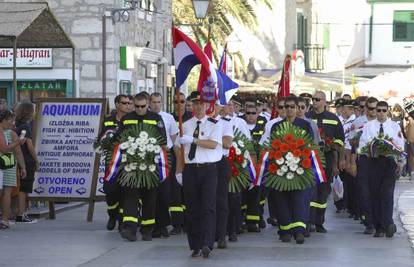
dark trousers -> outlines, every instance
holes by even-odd
[[[307,225],[311,223],[311,217],[310,213],[311,209],[310,204],[313,194],[315,187],[309,187],[305,189],[304,204],[304,209],[305,207],[304,213],[305,211],[305,216],[304,220]]]
[[[153,227],[155,224],[155,216],[157,193],[157,188],[147,189],[141,189],[135,188],[123,187],[124,197],[124,201],[123,208],[124,206],[123,228],[131,231],[136,234],[138,223],[139,212],[138,208],[139,204],[139,199],[143,200],[142,201],[141,220],[141,231],[152,231]]]
[[[107,212],[109,216],[108,217],[121,219],[122,217],[122,210],[123,212],[122,205],[123,207],[122,199],[121,186],[115,181],[110,182],[104,181],[103,188],[105,195],[106,193],[105,198],[107,205]]]
[[[332,166],[333,162],[334,152],[325,153],[326,164],[325,168],[325,172],[328,179],[328,183],[320,183],[314,187],[312,201],[310,202],[311,212],[310,210],[311,223],[317,225],[322,225],[325,221],[325,213],[327,206],[327,200],[331,189],[330,185],[332,181]]]
[[[170,225],[169,203],[170,203],[171,181],[171,176],[163,182],[158,186],[157,194],[156,211],[156,223],[155,227],[159,229],[167,226]]]
[[[217,180],[217,168],[215,163],[200,165],[192,164],[186,164],[183,173],[183,183],[184,197],[186,205],[186,223],[188,241],[191,250],[200,249],[204,246],[213,247],[215,239],[216,213],[216,202]]]
[[[365,226],[372,227],[372,207],[371,200],[370,185],[369,180],[370,169],[373,168],[372,163],[366,156],[360,156],[357,161],[357,177],[359,201],[361,216]]]
[[[228,185],[230,177],[230,166],[227,158],[223,157],[222,160],[217,163],[217,181],[216,204],[216,240],[224,239],[227,231],[228,218],[229,214],[228,193]]]
[[[228,221],[228,226],[227,230],[229,235],[234,234],[236,234],[239,228],[240,227],[242,214],[241,209],[242,198],[241,193],[228,193],[229,210]]]
[[[309,192],[307,190],[303,190],[285,191],[285,192],[273,190],[271,193],[274,197],[277,207],[278,213],[279,231],[279,235],[286,234],[290,234],[303,233],[306,228],[306,215],[305,200]]]
[[[257,186],[243,192],[243,202],[244,202],[246,206],[245,215],[245,219],[246,223],[251,224],[256,224],[259,222],[260,218],[260,209],[259,205],[260,199],[260,195],[261,187]]]
[[[170,181],[170,191],[169,195],[170,197],[169,208],[171,223],[174,226],[184,226],[184,211],[183,194],[183,190],[181,185],[177,181],[175,177],[176,167],[176,160],[175,155],[173,150],[171,150],[172,154],[172,159]]]
[[[341,172],[340,176],[344,186],[344,203],[346,208],[351,215],[359,215],[358,199],[357,188],[357,178],[351,175],[346,172]]]
[[[376,230],[385,230],[389,225],[394,223],[392,216],[393,215],[394,193],[396,178],[396,164],[394,160],[389,158],[379,157],[381,158],[371,159],[374,167],[369,170],[370,176],[369,180],[372,209],[372,215],[373,225]]]

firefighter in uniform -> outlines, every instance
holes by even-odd
[[[231,120],[225,112],[226,109],[216,103],[215,108],[215,115],[214,119],[218,121],[217,123],[217,127],[221,128],[222,134],[222,157],[217,164],[217,181],[216,204],[216,235],[217,247],[221,249],[227,248],[226,236],[227,230],[229,212],[228,189],[228,185],[230,177],[230,166],[227,158],[229,153],[229,150],[232,145],[234,135]]]
[[[173,235],[182,234],[182,228],[185,223],[185,215],[184,217],[185,206],[183,200],[182,179],[182,175],[178,177],[174,177],[171,182],[171,188],[170,205],[169,209],[171,218],[171,224],[173,227],[169,234]],[[178,100],[175,94],[174,97],[174,112],[170,114],[174,117],[177,127],[179,126],[179,117],[178,113],[180,110],[181,117],[183,123],[192,118],[192,113],[185,110],[186,99],[184,94],[180,92]],[[174,149],[174,153],[172,159],[172,167],[175,167],[178,154],[178,149],[175,145]],[[175,170],[171,170],[171,174],[175,174]]]
[[[105,180],[103,184],[103,189],[106,195],[105,197],[107,205],[107,212],[109,216],[108,221],[106,226],[108,230],[112,230],[116,227],[116,222],[118,219],[118,225],[122,224],[122,215],[123,211],[122,206],[122,197],[121,189],[118,183],[114,182],[110,183]],[[115,101],[116,112],[104,118],[101,134],[100,132],[99,136],[100,138],[109,131],[116,132],[119,126],[119,123],[123,116],[129,112],[129,109],[132,104],[129,99],[126,95],[119,95],[115,97]],[[105,166],[106,168],[109,166]]]
[[[187,235],[190,248],[192,251],[192,257],[198,257],[202,255],[207,258],[213,248],[215,239],[216,213],[217,168],[216,164],[222,157],[222,131],[217,120],[212,118],[208,118],[205,114],[209,104],[204,102],[201,97],[199,92],[191,92],[190,98],[193,103],[193,107],[194,117],[187,121],[183,125],[183,136],[178,138],[179,144],[184,145],[184,156],[185,164],[183,172],[183,183],[184,197],[186,205],[186,215],[188,219],[186,222]]]
[[[155,224],[156,201],[158,188],[144,189],[146,188],[133,188],[125,186],[122,189],[124,193],[124,198],[123,211],[124,209],[123,226],[121,232],[122,237],[130,241],[136,241],[136,233],[138,225],[138,213],[139,199],[142,199],[141,220],[141,232],[143,241],[152,241],[152,231]],[[143,123],[154,127],[164,139],[164,143],[160,145],[166,145],[166,133],[164,124],[161,116],[148,110],[148,97],[141,93],[135,96],[133,100],[134,101],[135,111],[126,114],[121,120],[118,134],[121,134],[125,130],[138,124]]]
[[[394,192],[397,175],[399,175],[400,170],[395,158],[391,157],[380,156],[378,157],[370,157],[368,159],[375,168],[368,169],[370,191],[372,210],[372,220],[375,231],[374,237],[383,237],[385,235],[390,238],[394,235],[397,229],[393,219]],[[363,129],[359,144],[359,152],[376,137],[382,137],[386,136],[390,137],[395,145],[400,149],[404,148],[405,142],[399,124],[387,117],[388,109],[388,104],[384,101],[378,101],[376,108],[377,119],[368,122]]]
[[[245,217],[248,232],[260,232],[259,223],[261,223],[261,228],[265,228],[265,223],[263,219],[260,215],[260,207],[261,187],[257,185],[256,187],[250,188],[243,194],[244,199],[244,203],[242,207],[245,210],[246,218]],[[256,106],[252,100],[251,105],[249,101],[246,101],[245,111],[244,118],[248,126],[249,131],[250,129],[251,138],[255,146],[256,153],[256,157],[258,157],[258,151],[257,147],[261,138],[264,133],[264,129],[266,124],[265,118],[258,116],[258,110]],[[262,204],[264,205],[264,200],[262,200]]]
[[[278,212],[279,231],[280,239],[284,242],[290,242],[292,235],[296,240],[296,244],[303,244],[305,240],[304,237],[304,233],[306,228],[307,212],[305,205],[308,193],[307,188],[302,190],[282,191],[272,190],[271,193],[274,197]],[[303,129],[313,138],[313,134],[311,126],[309,122],[296,116],[298,104],[298,99],[294,96],[290,96],[285,99],[286,118],[274,124],[271,129],[271,132],[278,131],[279,127],[283,122],[287,121]]]
[[[326,110],[326,97],[325,93],[321,91],[316,91],[312,99],[314,109],[309,114],[309,118],[317,123],[320,133],[324,143],[324,147],[326,162],[325,172],[328,179],[328,183],[322,183],[316,186],[312,200],[310,204],[311,208],[311,221],[315,226],[315,230],[320,233],[326,233],[327,231],[323,225],[325,221],[325,213],[327,206],[327,201],[330,191],[330,186],[333,176],[338,175],[339,171],[338,166],[339,163],[344,165],[343,155],[344,135],[342,124],[338,117],[334,114]]]

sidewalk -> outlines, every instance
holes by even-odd
[[[414,181],[402,180],[397,183],[396,193],[400,191],[399,195],[398,200],[395,204],[397,211],[398,216],[401,222],[403,227],[407,232],[408,238],[411,246],[414,250]]]

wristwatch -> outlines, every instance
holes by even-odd
[[[198,138],[193,138],[193,140],[192,144],[196,145],[196,140],[197,142]]]

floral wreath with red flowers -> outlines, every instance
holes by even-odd
[[[313,140],[309,134],[301,128],[289,122],[282,122],[271,135],[269,143],[265,144],[265,148],[268,153],[267,158],[268,169],[264,175],[265,179],[265,185],[279,191],[285,191],[302,190],[315,184],[315,178],[312,160],[312,151],[314,155],[323,156],[318,147],[313,142]],[[324,163],[324,158],[320,160]]]
[[[250,186],[255,175],[255,159],[251,156],[254,155],[254,146],[252,142],[242,133],[236,128],[231,148],[229,150],[228,160],[230,165],[231,174],[229,184],[229,192],[233,193],[237,193],[242,191]]]

